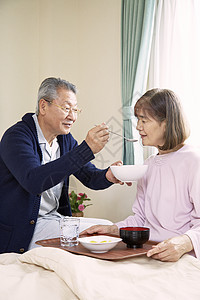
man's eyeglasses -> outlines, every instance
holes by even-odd
[[[68,115],[70,112],[71,110],[72,112],[72,113],[76,115],[81,113],[81,109],[77,108],[65,107],[58,105],[52,102],[52,100],[48,100],[44,98],[43,98],[45,101],[55,106],[56,106],[61,109]]]

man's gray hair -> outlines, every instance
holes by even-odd
[[[76,91],[76,86],[69,82],[63,79],[51,77],[50,78],[46,78],[41,84],[38,91],[38,97],[36,109],[36,115],[40,114],[39,113],[39,103],[42,98],[43,98],[46,100],[51,101],[57,98],[58,96],[57,91],[61,88],[71,91],[75,94],[76,94],[77,90]]]

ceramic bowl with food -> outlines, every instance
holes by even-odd
[[[112,172],[115,177],[119,180],[123,182],[129,182],[136,181],[143,177],[145,174],[148,168],[148,165],[123,165],[117,166],[113,165],[115,166],[110,166]]]
[[[123,242],[126,243],[128,248],[142,248],[144,243],[146,243],[149,239],[150,233],[150,229],[146,227],[124,227],[120,228],[120,237],[121,237]]]
[[[81,237],[79,239],[79,241],[85,248],[94,253],[104,253],[114,248],[122,239],[117,237],[113,237],[102,235],[97,235],[99,236]]]

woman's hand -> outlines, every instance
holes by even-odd
[[[110,168],[109,168],[107,172],[106,171],[106,176],[107,180],[113,183],[119,183],[121,185],[125,184],[123,183],[125,182],[122,182],[115,177],[112,172]],[[122,161],[118,161],[114,163],[113,162],[112,166],[116,165],[117,166],[123,165],[123,162]],[[133,184],[130,182],[125,183],[129,186],[130,186]]]
[[[147,256],[158,260],[172,262],[178,261],[179,258],[184,254],[193,250],[193,246],[191,241],[189,237],[186,235],[182,235],[164,241],[160,243],[155,246],[154,245],[152,249],[147,252]]]
[[[95,225],[81,232],[81,234],[91,234],[95,233],[102,234],[108,234],[119,235],[119,230],[117,226],[115,225]]]

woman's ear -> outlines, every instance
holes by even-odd
[[[161,126],[163,130],[164,134],[166,131],[166,120],[164,120],[161,124]]]

